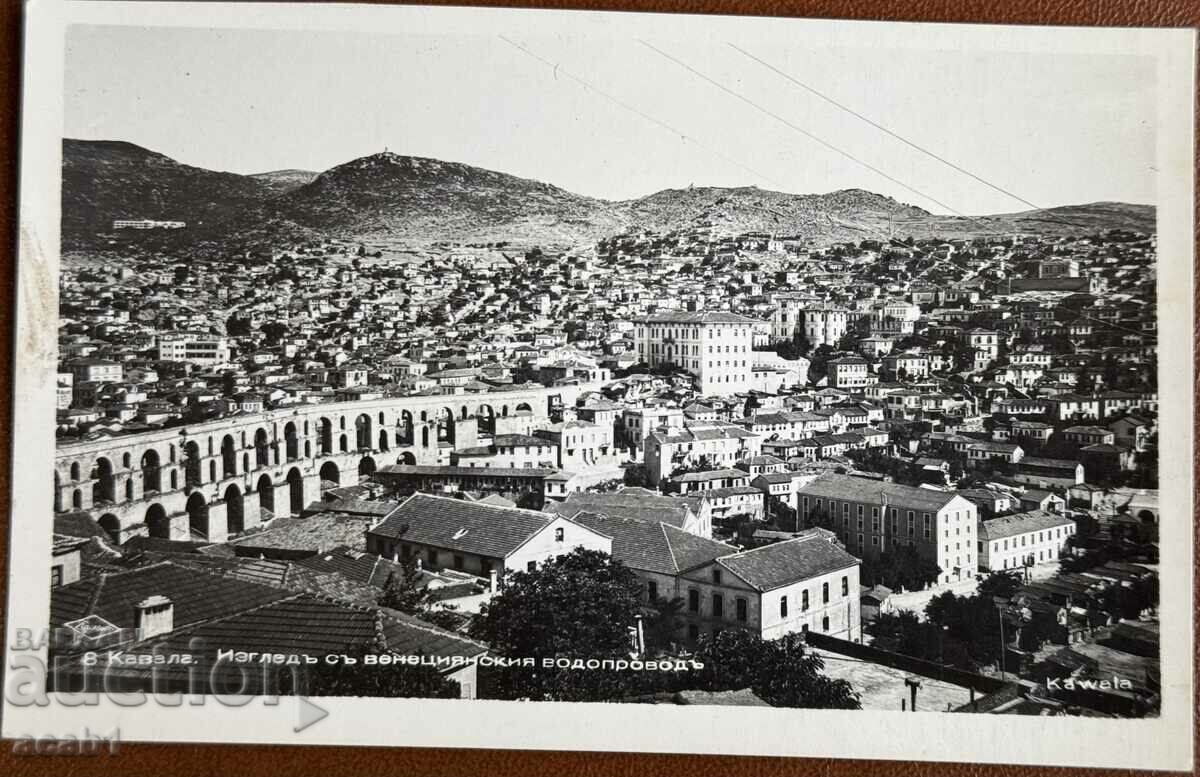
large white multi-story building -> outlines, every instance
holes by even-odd
[[[861,558],[877,558],[881,552],[892,552],[904,545],[913,546],[921,556],[935,562],[941,569],[939,584],[969,579],[977,572],[978,507],[957,493],[900,485],[895,483],[847,475],[827,475],[816,479],[799,489],[800,515],[808,524],[830,529],[844,542],[848,550]]]
[[[913,333],[916,321],[920,318],[921,312],[919,306],[903,300],[888,300],[872,307],[868,320],[870,333],[874,335],[908,335]]]
[[[752,371],[754,360],[752,349],[755,328],[761,321],[726,311],[701,311],[697,312],[670,312],[654,314],[638,322],[636,337],[639,358],[650,366],[671,365],[691,373],[696,379],[696,387],[701,395],[716,396],[747,392],[753,387]]]
[[[996,331],[979,328],[970,330],[967,334],[969,345],[974,351],[974,363],[973,367],[976,371],[985,369],[998,358],[999,348],[999,336]]]
[[[827,371],[828,385],[833,388],[844,389],[860,389],[878,382],[878,377],[869,371],[869,363],[861,357],[852,355],[830,360],[827,364]]]
[[[818,299],[811,294],[795,292],[785,292],[772,295],[771,299],[775,306],[771,316],[770,328],[771,340],[777,341],[791,340],[797,331],[803,328],[803,315],[806,308],[819,304]]]
[[[182,361],[207,366],[225,364],[229,363],[231,355],[227,339],[200,333],[181,332],[163,334],[158,337],[158,359],[164,361]]]
[[[1074,534],[1076,525],[1072,518],[1042,510],[1036,510],[981,521],[978,544],[980,568],[992,571],[1010,569],[1057,560],[1069,537]]]
[[[835,347],[849,330],[851,319],[851,313],[846,309],[833,306],[822,305],[808,308],[802,311],[803,332],[807,340],[814,348],[823,344]]]
[[[763,437],[731,423],[719,422],[696,422],[687,424],[682,428],[671,428],[661,431],[651,431],[644,440],[645,452],[645,468],[649,482],[656,484],[678,467],[694,465],[704,462],[713,467],[729,469],[744,459],[761,454]]]

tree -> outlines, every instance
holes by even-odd
[[[1009,599],[1021,588],[1021,581],[1016,574],[1004,572],[993,572],[978,584],[977,589],[978,595],[985,598],[999,597]]]
[[[958,597],[949,591],[931,599],[926,608],[926,619],[944,630],[946,640],[959,643],[964,653],[954,658],[955,665],[972,670],[997,663],[1000,657],[1001,621],[1003,616],[991,596]],[[1005,635],[1006,641],[1011,642],[1014,636],[1011,631]]]
[[[670,599],[658,598],[647,607],[643,623],[643,630],[647,653],[656,654],[670,651],[677,642],[677,637],[683,625],[683,616],[684,600],[678,596]]]
[[[483,606],[472,626],[471,636],[486,642],[502,655],[526,657],[627,657],[631,650],[630,632],[640,607],[641,583],[631,570],[603,552],[579,548],[528,572],[517,572],[508,577],[501,593]]]
[[[268,344],[278,344],[288,332],[289,328],[287,324],[282,322],[274,321],[263,324],[262,331],[267,340]]]
[[[810,358],[809,373],[809,378],[810,382],[814,382],[818,381],[826,376],[827,366],[828,361],[834,357],[834,350],[829,346],[825,344],[820,344],[812,353]]]
[[[870,585],[881,584],[894,590],[922,590],[928,585],[935,583],[942,573],[942,569],[934,562],[921,556],[914,546],[903,545],[890,552],[881,552],[877,558],[865,558],[862,564],[862,579]]]
[[[790,633],[774,640],[765,640],[750,631],[727,629],[714,634],[701,635],[697,648],[697,657],[704,665],[695,678],[699,688],[710,691],[723,691],[749,688],[771,706],[832,709],[861,709],[859,696],[847,681],[831,679],[823,674],[824,662],[820,656],[808,651],[802,634]]]
[[[429,599],[429,592],[421,583],[422,573],[413,561],[405,561],[400,572],[392,572],[386,580],[382,591],[377,598],[377,603],[381,606],[412,614],[424,609]]]
[[[247,336],[251,333],[250,319],[234,315],[229,317],[226,321],[226,332],[230,337]]]
[[[457,628],[461,616],[456,612],[458,608],[452,604],[435,607],[436,602],[430,589],[423,584],[421,571],[412,560],[404,562],[400,572],[390,573],[377,600],[378,605],[416,616],[425,621],[449,630]]]
[[[663,673],[617,671],[581,666],[588,660],[629,659],[634,650],[630,632],[640,611],[641,583],[629,568],[601,552],[579,548],[534,570],[510,575],[502,592],[484,605],[470,629],[470,635],[491,645],[496,652],[508,658],[533,659],[533,666],[480,667],[481,695],[487,698],[569,701],[602,701],[619,699],[639,693],[678,689],[684,677],[660,677]],[[543,659],[554,659],[553,666],[543,666]]]
[[[1094,381],[1088,362],[1081,363],[1075,376],[1075,387],[1077,391],[1084,391],[1091,392],[1094,388]]]
[[[1105,387],[1110,390],[1117,389],[1120,379],[1120,370],[1115,355],[1109,353],[1105,358],[1103,366],[1103,373],[1102,377]]]

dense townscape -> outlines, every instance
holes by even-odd
[[[1070,224],[1039,232],[909,237],[902,229],[845,240],[728,228],[715,219],[694,219],[663,231],[635,224],[596,240],[430,241],[335,233],[185,249],[189,214],[125,213],[102,228],[103,241],[66,251],[61,272],[51,621],[68,668],[61,687],[89,682],[81,656],[101,652],[124,682],[185,682],[189,662],[236,665],[295,655],[352,657],[354,665],[320,665],[305,681],[330,694],[789,706],[1037,714],[1144,716],[1158,713],[1156,237],[1153,231]]]

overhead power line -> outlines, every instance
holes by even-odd
[[[503,35],[497,35],[501,40],[551,69],[556,76],[562,76],[624,109],[698,147],[774,186],[781,188],[785,186],[769,176],[706,144],[669,124],[605,91],[591,83],[569,72],[559,64],[540,55],[523,45]]]
[[[864,168],[942,208],[982,226],[977,220],[929,194],[908,184],[883,170],[800,126],[729,87],[706,75],[685,62],[644,40],[639,40],[640,43],[693,75],[783,124],[796,132]]]
[[[787,80],[837,108],[853,116],[923,154],[980,183],[1032,209],[1044,214],[1049,214],[1046,208],[1041,207],[1020,195],[981,176],[894,131],[844,104],[768,62],[731,42],[727,42],[728,46]],[[1083,226],[1060,218],[1051,214],[1052,220],[1072,226]]]

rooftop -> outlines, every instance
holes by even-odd
[[[719,558],[717,562],[759,591],[767,591],[792,583],[854,566],[860,563],[858,559],[824,537],[813,533]]]
[[[937,511],[958,496],[957,492],[944,492],[859,477],[829,473],[818,478],[800,489],[800,493],[811,496],[865,502],[897,504],[905,507]]]
[[[981,522],[979,530],[979,537],[984,540],[995,540],[1036,531],[1074,525],[1074,521],[1064,516],[1041,510],[1035,510],[986,520]]]
[[[411,496],[383,521],[369,530],[371,535],[436,547],[461,551],[491,558],[505,558],[555,519],[557,515],[524,509],[500,507],[482,503],[417,493]]]

